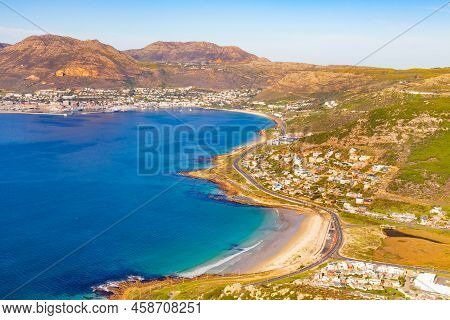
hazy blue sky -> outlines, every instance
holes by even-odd
[[[443,4],[447,0],[435,1],[286,1],[157,1],[102,1],[98,0],[82,1],[52,1],[0,0],[8,4],[25,16],[51,33],[70,36],[82,39],[96,39],[120,49],[140,48],[154,41],[208,41],[223,45],[237,45],[248,51],[275,61],[293,61],[323,64],[353,64]],[[445,8],[366,61],[365,65],[394,67],[401,68],[450,66],[450,4]],[[0,42],[15,43],[30,35],[41,33],[37,28],[0,4]]]

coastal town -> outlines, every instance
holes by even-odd
[[[92,112],[117,112],[154,110],[160,108],[178,108],[209,107],[213,106],[218,108],[235,107],[246,103],[257,94],[258,90],[251,89],[216,91],[196,89],[192,87],[184,87],[182,88],[145,88],[123,89],[101,89],[85,88],[78,90],[56,90],[50,89],[37,91],[30,93],[0,92],[0,111],[7,112],[48,113],[68,114]]]

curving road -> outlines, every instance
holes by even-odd
[[[334,256],[340,258],[339,251],[343,243],[343,235],[340,220],[337,214],[332,210],[313,203],[289,197],[275,192],[259,184],[253,177],[248,174],[240,167],[240,163],[243,158],[264,144],[266,142],[259,142],[242,153],[233,161],[233,168],[252,185],[259,190],[271,196],[296,204],[316,209],[330,215],[331,217],[331,227],[334,231],[334,235],[328,249],[326,247],[321,257],[313,263],[293,272],[280,276],[254,283],[251,285],[256,285],[263,284],[275,281],[305,272],[306,271],[312,269]]]

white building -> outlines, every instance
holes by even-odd
[[[415,215],[410,213],[390,213],[391,217],[397,220],[403,221],[406,222],[411,222],[417,219]]]
[[[274,191],[278,191],[282,189],[283,185],[277,182],[273,184],[272,189]]]
[[[418,275],[414,281],[414,285],[421,290],[429,292],[432,292],[446,295],[450,295],[450,287],[448,286],[442,285],[435,283],[436,276],[435,274],[427,273],[422,273]]]

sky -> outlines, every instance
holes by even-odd
[[[247,0],[235,1],[139,1],[135,0],[119,1],[114,0],[60,1],[0,0],[0,42],[15,43],[29,36],[43,33],[36,25],[50,33],[83,39],[97,39],[121,50],[141,48],[155,41],[206,41],[224,45],[236,45],[247,51],[274,61],[302,62],[326,65],[341,64],[353,65],[438,8],[448,0],[410,1],[344,1],[289,1],[285,0],[271,1],[264,0],[254,1]],[[447,6],[363,62],[362,65],[404,69],[415,67],[450,67],[450,3]],[[3,2],[12,7],[17,13],[5,7]]]

